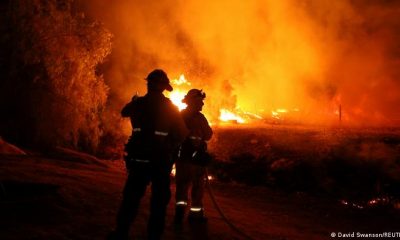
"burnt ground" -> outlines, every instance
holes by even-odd
[[[101,161],[85,156],[81,158],[64,156],[52,156],[30,155],[21,156],[1,155],[0,160],[0,239],[58,239],[104,239],[113,226],[116,213],[121,197],[125,174],[122,161]],[[347,232],[380,233],[386,231],[395,232],[400,230],[400,213],[393,209],[363,209],[347,208],[336,199],[296,192],[286,192],[266,187],[252,187],[234,183],[220,183],[212,180],[212,188],[217,202],[229,220],[253,239],[331,239],[331,232],[349,233]],[[164,239],[245,239],[226,224],[215,209],[208,195],[205,195],[205,206],[209,220],[206,225],[192,225],[187,222],[179,229],[172,224],[173,212],[173,200],[168,206],[167,226]],[[142,207],[131,233],[133,239],[145,239],[149,193],[142,201]]]

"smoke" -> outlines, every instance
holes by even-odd
[[[245,1],[235,0],[174,1],[170,0],[148,1],[120,0],[115,1],[98,0],[82,2],[90,15],[104,22],[114,35],[114,49],[108,63],[104,68],[105,77],[111,89],[111,105],[118,110],[136,91],[144,95],[145,89],[144,77],[154,68],[164,68],[172,79],[183,73],[193,86],[204,89],[207,93],[206,106],[214,106],[210,111],[214,111],[229,98],[229,103],[248,111],[256,111],[283,108],[289,109],[296,108],[303,112],[305,120],[311,122],[326,121],[334,117],[338,106],[342,106],[344,121],[356,124],[400,124],[400,115],[396,109],[400,103],[400,19],[400,1],[327,0]],[[225,96],[223,90],[227,85],[231,88]]]

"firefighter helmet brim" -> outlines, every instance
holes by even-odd
[[[149,73],[149,75],[144,79],[146,80],[150,83],[155,84],[159,84],[164,87],[167,91],[172,91],[173,89],[174,88],[170,85],[170,81],[167,75],[163,70],[159,69],[156,69]]]
[[[193,99],[200,98],[201,100],[205,99],[206,95],[200,88],[200,90],[198,89],[192,89],[187,92],[189,93],[187,93],[182,101],[182,102],[187,103],[187,102],[192,100]]]

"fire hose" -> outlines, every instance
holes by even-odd
[[[235,225],[227,218],[222,210],[219,206],[216,200],[212,189],[211,184],[208,178],[208,174],[207,167],[205,171],[206,173],[206,186],[211,199],[215,208],[218,212],[226,224],[234,231],[246,239],[250,240],[254,240],[254,238],[253,238],[240,229]]]

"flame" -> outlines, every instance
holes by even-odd
[[[255,119],[259,119],[259,120],[263,119],[262,116],[259,115],[255,113],[249,112],[248,113],[247,111],[243,113],[250,117]]]
[[[272,118],[279,119],[281,118],[281,114],[284,113],[285,113],[289,112],[285,109],[275,109],[277,110],[272,110],[271,113]]]
[[[279,119],[279,113],[275,111],[271,111],[271,114],[273,118]]]
[[[192,84],[185,78],[184,74],[180,74],[179,78],[171,80],[171,84],[174,89],[172,92],[167,92],[166,95],[173,103],[173,104],[177,106],[180,111],[186,108],[187,104],[183,103],[182,101],[187,92],[191,87]],[[238,108],[234,111],[223,108],[218,108],[214,110],[218,110],[220,114],[219,117],[219,121],[226,122],[234,122],[242,124],[248,123],[252,120],[262,120],[263,117],[255,113],[247,111],[243,111]],[[287,112],[287,109],[277,109],[276,111],[280,113]],[[204,115],[208,115],[207,111]]]
[[[187,81],[184,75],[185,74],[181,74],[179,78],[180,79],[173,79],[171,82],[172,84],[177,86],[184,85],[189,85],[190,87],[191,83],[188,81]]]
[[[171,170],[170,176],[175,177],[176,175],[176,166],[174,163]]]
[[[271,116],[272,118],[280,120],[284,115],[289,113],[292,112],[287,109],[283,108],[279,108],[275,110],[272,110],[271,112]],[[298,112],[301,111],[297,108],[295,108],[291,111],[294,112]]]
[[[188,89],[188,87],[186,87],[191,85],[192,84],[188,81],[187,81],[184,75],[185,74],[181,74],[179,78],[171,80],[171,84],[173,85],[174,90],[171,92],[167,93],[167,97],[169,97],[173,103],[173,104],[177,106],[179,110],[180,111],[186,108],[187,106],[188,105],[182,102],[182,101]]]
[[[234,110],[229,110],[225,108],[221,107],[214,110],[219,111],[219,116],[218,120],[222,122],[232,122],[242,124],[249,124],[254,121],[257,121],[265,119],[261,115],[247,111],[237,108]],[[179,111],[181,111],[187,107],[187,104],[181,102],[192,84],[185,78],[184,74],[180,74],[179,78],[171,80],[174,90],[171,92],[166,93],[167,97],[178,107]],[[290,110],[283,108],[278,108],[271,111],[270,118],[281,121],[286,120],[286,115],[292,113],[301,111],[297,108],[294,108]],[[259,112],[263,112],[262,108]],[[208,115],[207,111],[204,115]]]
[[[357,203],[346,201],[348,200],[340,200],[340,203],[347,206],[353,207],[359,209],[364,209],[364,206],[361,205]]]
[[[226,109],[222,109],[224,108],[220,109],[220,115],[219,119],[222,121],[227,122],[232,121],[236,121],[238,123],[245,123],[246,121],[241,117]]]
[[[175,89],[168,96],[173,103],[173,104],[177,106],[179,110],[180,111],[186,108],[187,106],[188,105],[182,102],[182,101],[184,97],[186,94],[186,92],[176,89]]]

